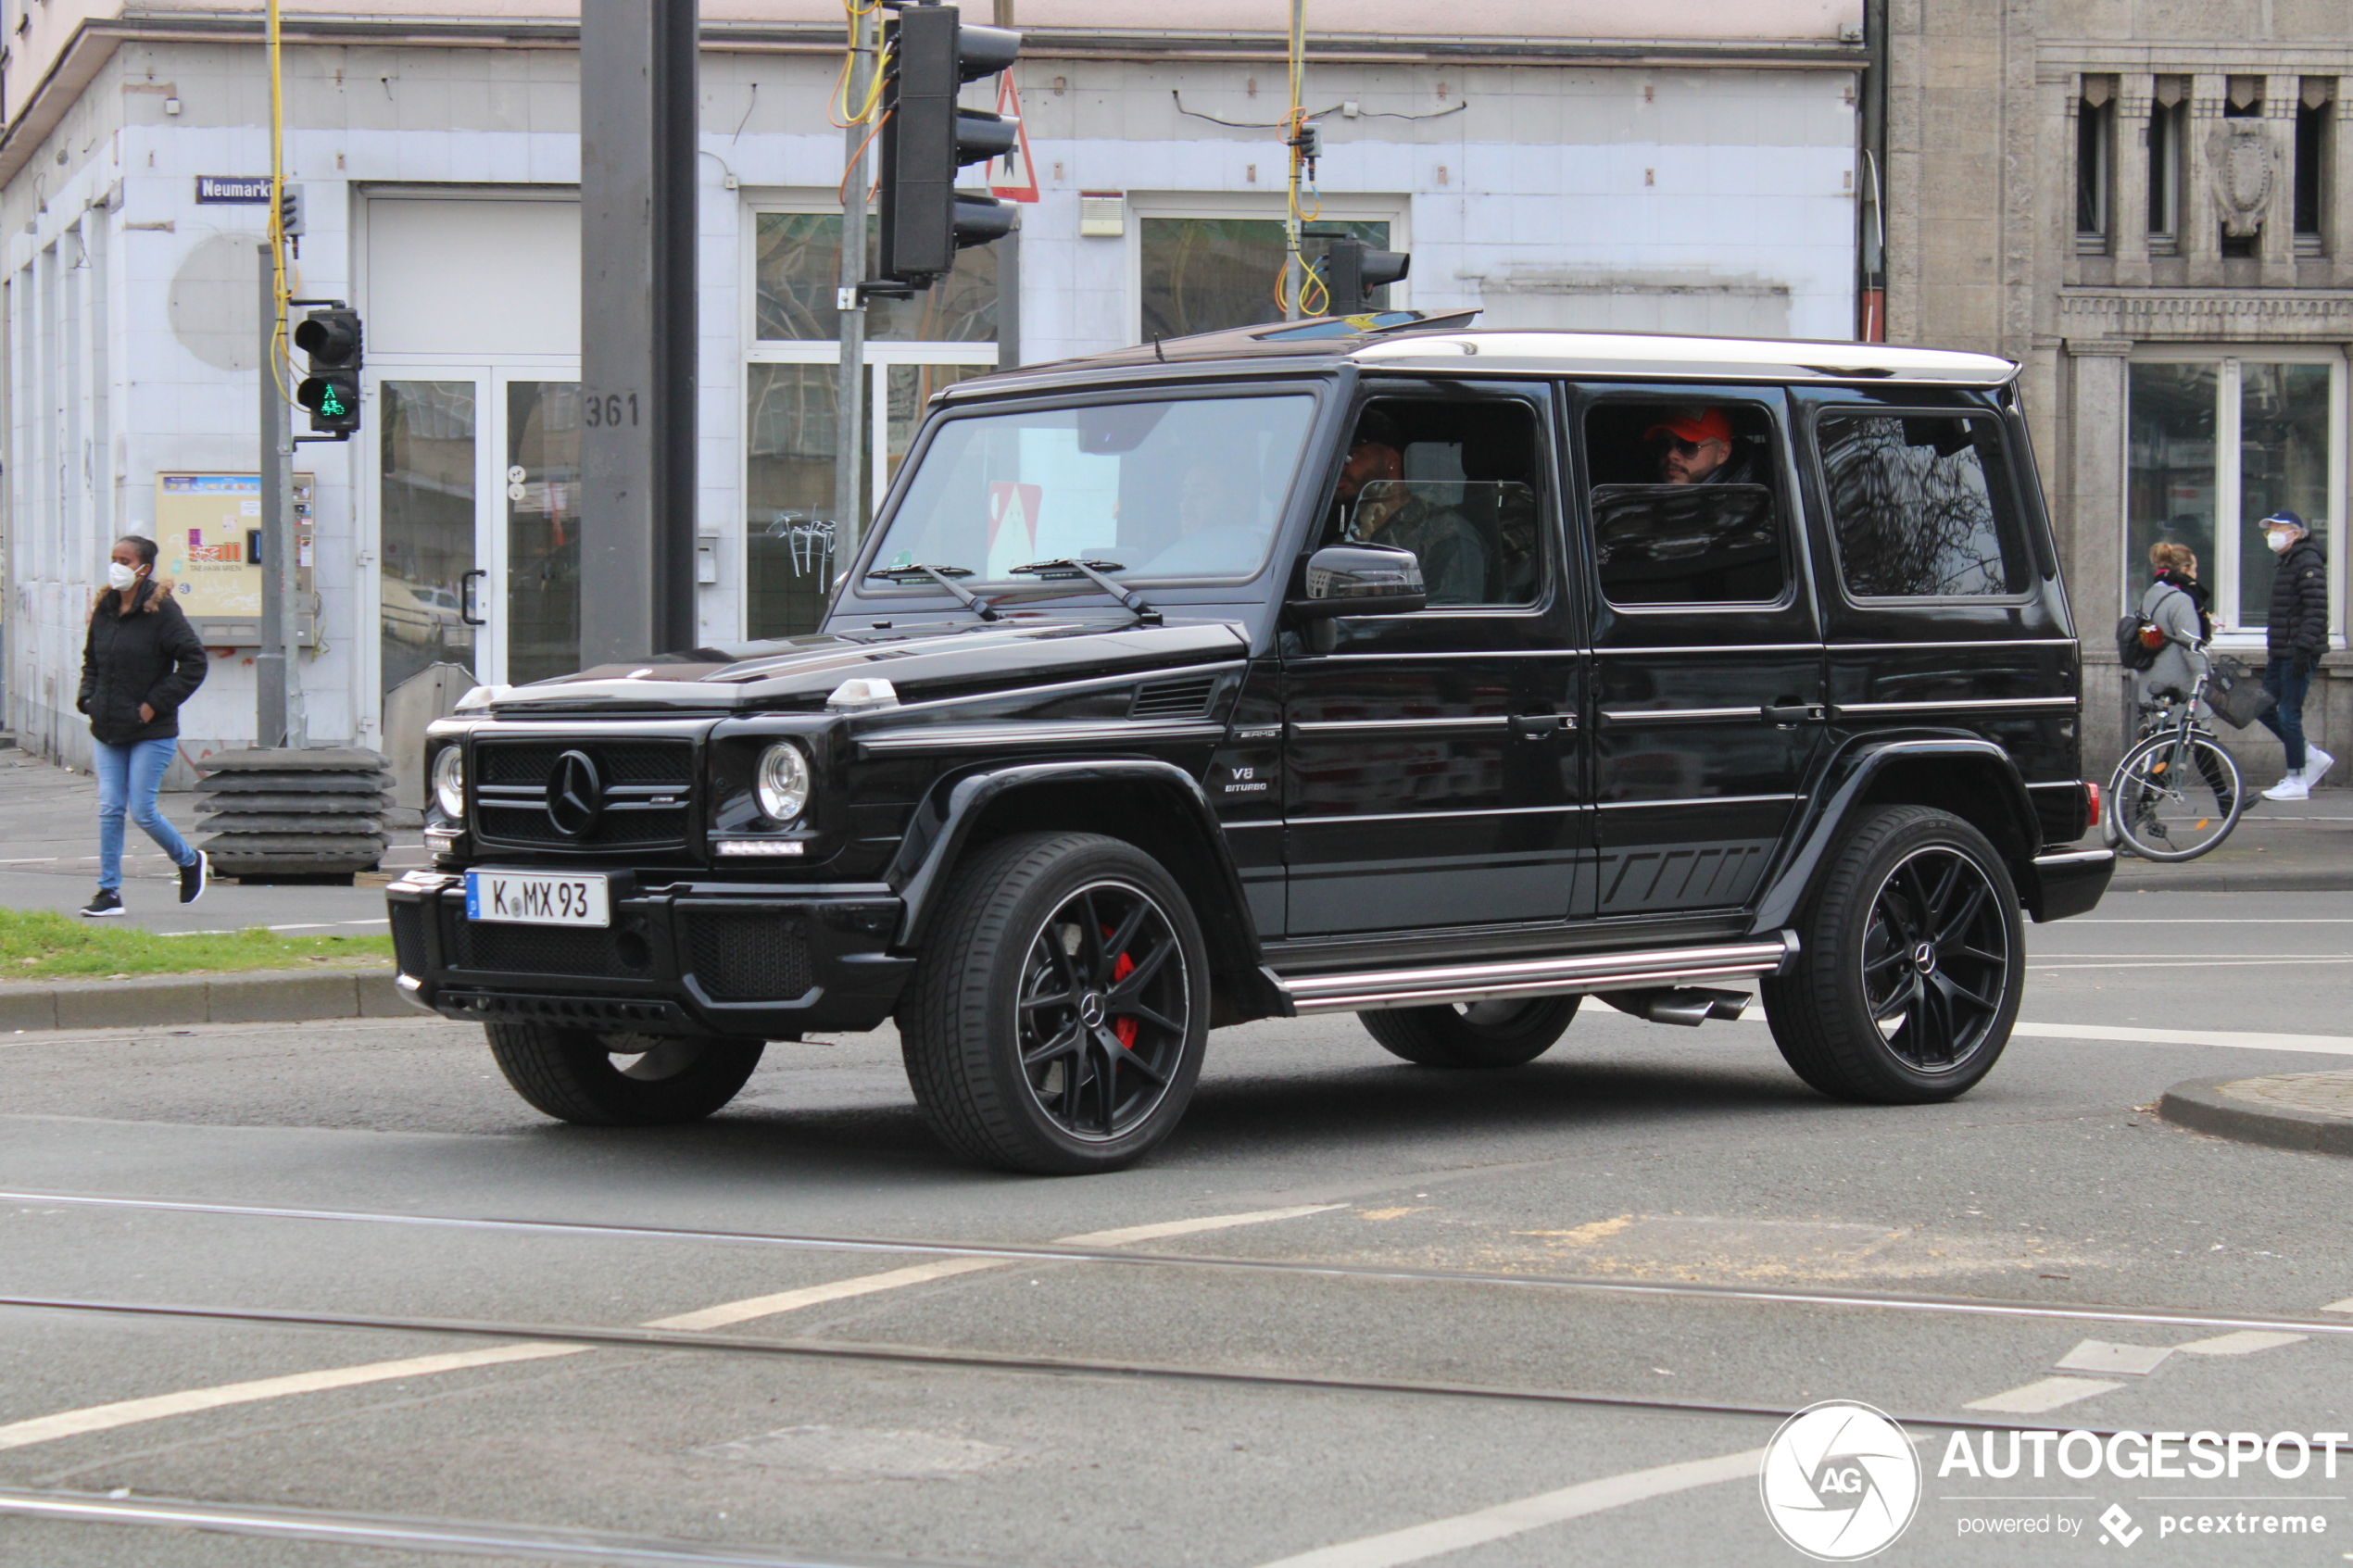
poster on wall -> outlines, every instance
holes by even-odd
[[[155,533],[162,574],[172,580],[181,606],[205,644],[215,646],[259,646],[263,573],[260,482],[255,473],[163,473],[157,476]],[[312,514],[313,475],[294,475],[294,519],[297,542],[297,598],[300,646],[316,646],[315,597],[312,593],[313,537]]]

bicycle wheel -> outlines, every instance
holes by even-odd
[[[2109,789],[2112,827],[2132,853],[2154,861],[2176,862],[2193,859],[2219,846],[2233,828],[2244,806],[2245,793],[2238,771],[2226,751],[2203,732],[2170,730],[2147,737],[2128,752],[2115,772]]]

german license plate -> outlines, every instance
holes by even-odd
[[[599,927],[610,925],[607,877],[598,873],[561,874],[497,871],[469,871],[465,876],[467,919],[473,922]]]

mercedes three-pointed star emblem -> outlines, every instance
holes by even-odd
[[[585,838],[592,832],[605,807],[601,780],[591,758],[577,749],[561,754],[551,771],[547,784],[547,810],[551,825],[560,835],[575,842]]]

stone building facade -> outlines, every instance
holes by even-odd
[[[2190,544],[2216,596],[2217,642],[2258,665],[2273,563],[2254,523],[2281,506],[2304,513],[2332,554],[2332,647],[2305,713],[2312,738],[2353,759],[2353,655],[2347,651],[2347,354],[2353,332],[2353,8],[2341,0],[1871,0],[1885,51],[1886,310],[1890,338],[2002,353],[2025,362],[2024,387],[2085,647],[2087,761],[2108,766],[2131,719],[2109,631],[2149,583],[2147,548],[2159,538]],[[2259,788],[2279,777],[2279,745],[2259,726],[2228,737]]]

